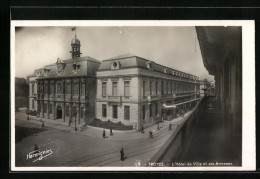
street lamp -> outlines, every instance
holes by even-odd
[[[76,110],[74,114],[75,114],[75,131],[77,131],[76,123],[76,119],[77,113]]]

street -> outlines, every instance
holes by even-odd
[[[16,136],[17,139],[15,149],[16,155],[16,166],[135,166],[138,161],[140,166],[145,166],[153,156],[165,142],[167,140],[174,130],[169,131],[166,123],[159,131],[155,131],[158,125],[154,126],[154,138],[150,138],[147,131],[143,134],[139,132],[130,132],[114,131],[114,136],[108,136],[108,138],[103,139],[101,136],[102,129],[88,129],[82,132],[77,132],[73,131],[73,128],[69,128],[65,126],[57,126],[51,127],[51,124],[45,123],[45,126],[42,130],[41,122],[33,120],[26,120],[26,115],[20,111],[16,115],[16,134],[22,136]],[[51,154],[39,160],[33,161],[38,158],[28,159],[28,154],[34,151],[34,145],[38,145],[39,151],[43,151],[52,150]],[[122,161],[120,159],[120,150],[123,146],[126,160]],[[182,121],[177,119],[176,122],[180,122]]]

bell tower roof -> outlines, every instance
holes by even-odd
[[[71,44],[76,44],[80,45],[80,41],[77,37],[76,34],[75,37],[71,40]]]

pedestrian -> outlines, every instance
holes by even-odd
[[[105,130],[103,130],[103,140],[105,137]]]
[[[160,127],[158,122],[157,130],[160,130]]]
[[[141,132],[144,133],[144,128],[142,124],[141,128]]]
[[[121,159],[122,162],[124,159],[124,150],[123,147],[120,151]]]
[[[27,117],[27,120],[29,120],[29,114]]]
[[[42,128],[44,128],[44,121],[42,121]]]
[[[34,153],[39,153],[38,149],[38,145],[36,144],[35,143],[34,149]]]
[[[150,132],[149,130],[150,138],[153,138],[153,134],[151,130]]]
[[[173,129],[172,128],[172,124],[170,122],[169,126],[169,130]]]
[[[111,126],[110,129],[110,135],[113,135],[112,128]]]

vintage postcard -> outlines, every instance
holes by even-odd
[[[254,21],[11,21],[11,28],[11,160],[11,171],[197,171],[255,171],[255,65],[255,38]]]

